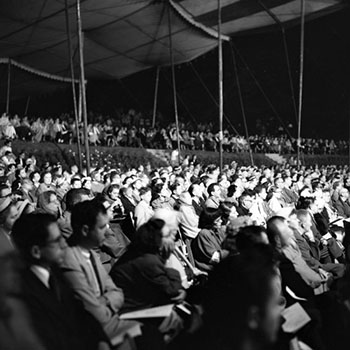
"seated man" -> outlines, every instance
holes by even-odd
[[[333,274],[335,278],[339,278],[343,276],[345,272],[345,265],[337,263],[321,263],[320,240],[316,237],[314,235],[311,229],[312,223],[310,213],[306,210],[300,208],[297,212],[297,216],[300,222],[300,227],[302,231],[300,236],[296,232],[295,238],[303,257],[306,262],[313,270],[317,271],[321,268],[324,270]]]
[[[124,298],[123,291],[115,285],[107,273],[97,255],[93,250],[101,246],[105,238],[109,220],[106,210],[101,202],[95,200],[80,202],[74,206],[72,212],[71,221],[73,232],[69,240],[70,247],[67,248],[62,267],[64,276],[73,290],[76,296],[83,304],[85,309],[98,321],[114,345],[117,337],[119,343],[123,341],[124,335],[132,335],[130,330],[135,330],[135,323],[128,321],[121,321],[118,313],[124,302]]]
[[[13,228],[12,237],[25,263],[25,268],[22,274],[22,296],[32,318],[34,328],[47,350],[60,350],[65,349],[70,350],[87,349],[96,350],[99,340],[104,340],[104,335],[100,326],[90,315],[85,312],[82,306],[74,297],[73,293],[63,279],[60,271],[56,269],[63,261],[64,249],[66,245],[54,217],[48,214],[41,213],[26,215],[17,220]]]

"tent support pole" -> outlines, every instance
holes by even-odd
[[[154,96],[153,113],[152,124],[152,128],[156,127],[155,126],[156,117],[157,109],[158,92],[159,82],[159,73],[160,69],[161,68],[157,67],[156,76],[155,87]]]
[[[275,22],[280,28],[282,35],[285,54],[287,67],[289,78],[290,87],[292,98],[293,107],[296,121],[297,123],[297,111],[295,95],[291,71],[289,56],[288,47],[286,37],[285,28],[283,24],[279,19],[262,1],[263,0],[257,0],[260,5],[264,10]]]
[[[7,79],[7,88],[6,105],[6,114],[9,115],[10,98],[10,94],[11,76],[11,61],[9,58],[8,62]]]
[[[301,141],[301,123],[302,111],[303,89],[303,80],[304,58],[304,48],[305,26],[305,0],[301,0],[301,26],[300,49],[300,60],[299,83],[299,94],[298,117],[298,127],[297,150],[297,165],[298,171],[300,168],[300,163]]]
[[[91,174],[90,173],[90,155],[88,135],[87,128],[87,114],[86,91],[85,73],[84,68],[84,60],[83,49],[84,35],[82,31],[81,14],[80,4],[80,0],[76,0],[77,8],[76,15],[77,13],[78,35],[79,56],[80,70],[81,89],[82,103],[83,124],[84,132],[84,141],[85,149],[86,163],[87,175]]]
[[[30,100],[30,96],[28,96],[25,109],[24,114],[24,116],[26,116],[28,112]]]
[[[68,42],[68,49],[70,65],[70,69],[72,84],[72,89],[73,105],[74,111],[75,123],[77,142],[77,151],[78,153],[79,169],[81,173],[83,167],[82,162],[82,156],[80,138],[77,103],[76,93],[75,86],[75,79],[73,59],[72,51],[71,36],[70,26],[69,21],[68,0],[65,0],[65,7],[66,23],[66,27]]]
[[[249,135],[245,111],[242,94],[239,76],[238,72],[237,63],[234,51],[232,47],[232,45],[230,45],[232,55],[233,63],[236,79],[238,92],[241,110],[242,116],[243,118],[245,131],[246,137],[248,144],[248,148],[250,157],[251,165],[254,166],[253,152],[252,151],[249,139]]]
[[[179,128],[178,113],[177,103],[176,82],[174,60],[173,47],[172,38],[171,17],[170,6],[169,4],[167,5],[168,21],[169,45],[169,50],[171,61],[172,84],[174,106],[174,110],[176,127],[177,142],[178,152],[178,162],[180,166],[181,164],[181,156]]]
[[[223,151],[222,147],[223,135],[223,62],[222,49],[221,26],[221,4],[220,0],[218,0],[218,66],[219,82],[218,80],[219,86],[219,157],[220,173],[223,169]]]

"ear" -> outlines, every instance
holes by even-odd
[[[39,246],[35,245],[31,247],[31,256],[36,259],[40,259],[41,257],[41,251]]]
[[[258,329],[260,322],[259,308],[258,307],[254,305],[249,308],[247,316],[247,324],[250,330],[254,330]]]
[[[83,225],[81,231],[82,229],[82,236],[87,237],[89,232],[89,229],[88,225]]]

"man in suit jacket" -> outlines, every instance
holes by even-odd
[[[311,268],[317,271],[321,268],[328,272],[330,272],[337,278],[342,277],[345,272],[345,265],[337,263],[325,262],[327,263],[321,263],[321,257],[320,242],[318,238],[313,235],[312,230],[312,220],[310,214],[307,210],[301,209],[297,211],[297,215],[300,222],[300,226],[303,232],[300,236],[296,234],[296,241],[298,245],[304,259]]]
[[[73,293],[64,281],[60,272],[55,268],[63,262],[65,243],[54,217],[48,214],[41,213],[39,214],[30,214],[20,218],[13,227],[13,239],[22,257],[25,261],[25,267],[21,275],[22,289],[22,297],[28,309],[33,322],[34,328],[47,350],[60,350],[64,349],[71,350],[96,349],[100,340],[107,341],[99,324],[89,315],[85,312],[81,305],[74,297]]]
[[[124,301],[123,291],[115,285],[107,273],[94,249],[100,247],[105,239],[105,236],[109,222],[107,213],[105,208],[101,202],[97,200],[91,200],[79,203],[74,206],[72,212],[71,220],[73,232],[69,240],[70,247],[67,248],[62,267],[64,276],[67,281],[73,290],[76,297],[83,303],[85,310],[89,312],[99,323],[102,327],[110,340],[114,343],[113,339],[118,338],[122,341],[124,335],[130,334],[130,330],[135,330],[136,323],[128,321],[120,321],[118,313],[122,306]]]

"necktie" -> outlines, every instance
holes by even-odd
[[[61,301],[61,296],[59,287],[56,279],[53,275],[52,273],[51,273],[48,281],[50,289],[51,290],[58,301]]]

